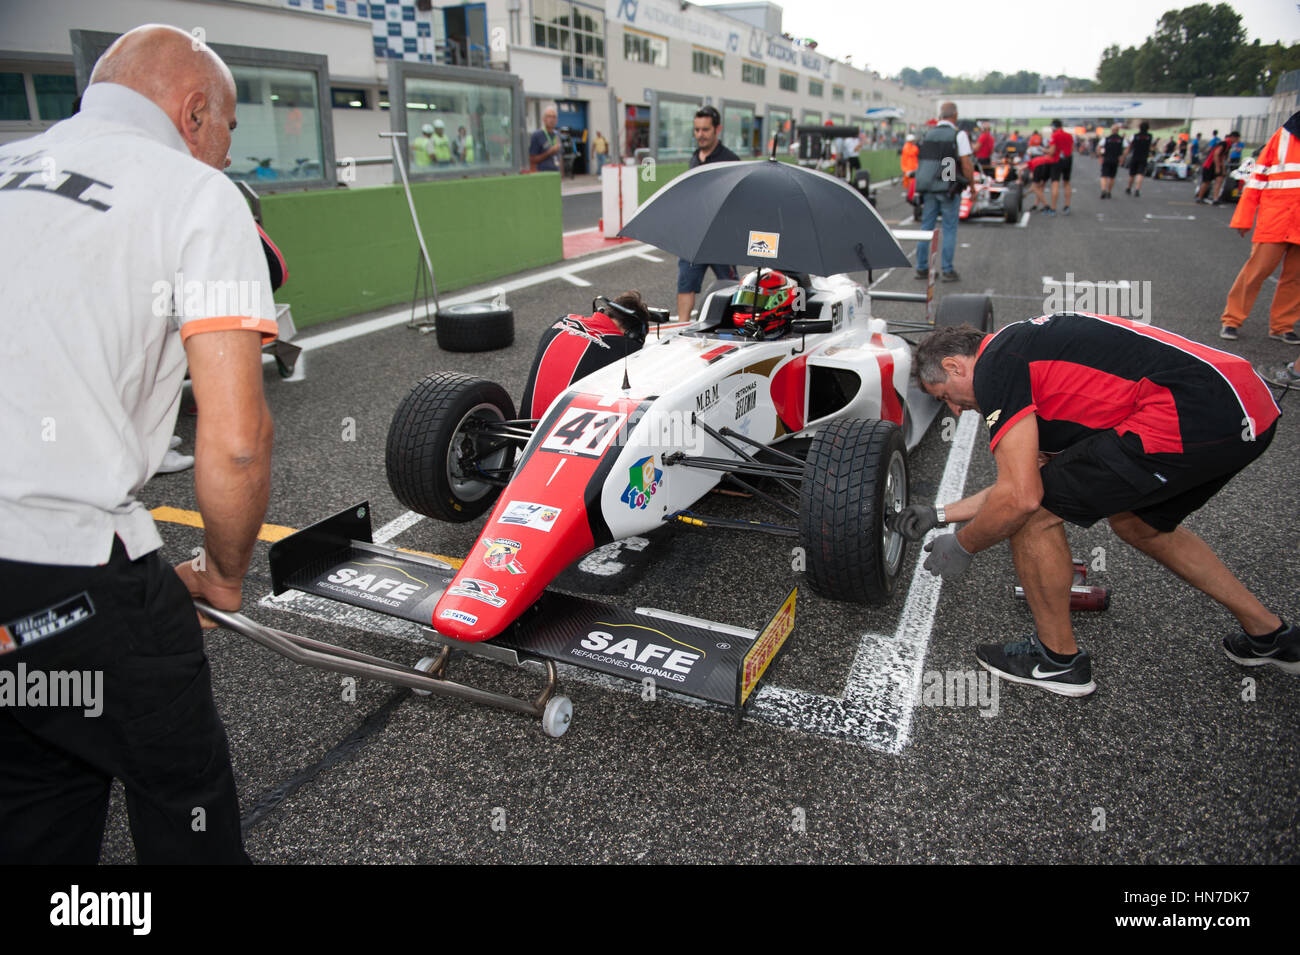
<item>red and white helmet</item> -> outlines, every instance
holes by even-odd
[[[793,319],[799,283],[776,269],[750,272],[732,297],[730,311],[733,325],[751,332],[761,338],[777,337],[785,333]]]

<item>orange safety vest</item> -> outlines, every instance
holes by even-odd
[[[1043,141],[1041,135],[1037,132],[1033,132],[1028,139],[1028,145],[1041,145]]]
[[[914,142],[904,143],[900,160],[900,167],[903,174],[915,173],[919,165],[919,146]]]
[[[1246,182],[1230,224],[1231,228],[1256,228],[1251,241],[1258,243],[1286,242],[1300,245],[1300,141],[1300,112],[1296,112],[1274,134],[1256,160],[1250,177]]]

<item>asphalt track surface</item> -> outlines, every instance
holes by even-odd
[[[1104,526],[1068,532],[1075,556],[1106,561],[1091,577],[1115,591],[1109,612],[1074,615],[1079,641],[1093,656],[1097,693],[1079,701],[1002,683],[995,716],[980,707],[917,705],[900,714],[879,684],[859,703],[906,726],[832,735],[768,715],[738,724],[727,714],[565,677],[562,688],[576,706],[573,726],[559,741],[543,736],[537,721],[484,706],[359,681],[355,702],[346,702],[340,677],[298,667],[232,633],[216,632],[208,640],[217,702],[228,729],[250,855],[258,862],[969,862],[1246,863],[1298,860],[1300,679],[1267,667],[1245,671],[1224,658],[1218,641],[1235,623],[1221,608],[1115,538]],[[558,278],[511,294],[518,339],[510,349],[469,356],[440,352],[433,337],[399,326],[309,352],[304,381],[265,380],[277,432],[269,523],[301,527],[363,499],[371,502],[377,527],[404,514],[386,483],[382,453],[390,416],[412,382],[435,370],[462,370],[500,381],[518,398],[539,332],[560,313],[588,310],[592,294],[638,288],[654,303],[672,303],[676,263],[659,253],[660,262],[630,256],[581,273],[592,289]],[[1071,217],[1035,218],[1023,229],[991,223],[962,226],[956,265],[963,280],[940,291],[993,291],[998,324],[1040,314],[1044,307],[1043,277],[1149,282],[1154,323],[1268,366],[1296,357],[1297,349],[1267,339],[1268,283],[1237,344],[1217,339],[1219,308],[1250,244],[1225,227],[1232,210],[1193,205],[1191,184],[1147,182],[1142,197],[1098,201],[1095,162],[1081,159]],[[681,527],[611,585],[620,605],[659,607],[758,629],[796,582],[788,540]],[[1300,617],[1300,525],[1295,464],[1300,447],[1300,398],[1289,397],[1272,449],[1188,522],[1265,601],[1289,619]],[[906,612],[916,550],[912,549],[899,592],[885,607],[862,608],[822,600],[801,586],[796,632],[764,682],[800,698],[843,694],[859,645],[888,653]],[[1010,596],[1015,574],[1004,543],[979,555],[964,577],[939,589],[936,613],[909,617],[926,638],[913,669],[972,671],[975,645],[1018,637],[1032,628],[1027,610]],[[426,652],[412,642],[261,604],[268,591],[267,545],[259,542],[246,588],[245,613],[267,624],[413,663]],[[933,500],[956,441],[938,420],[911,458],[913,499]],[[424,519],[393,539],[399,545],[461,557],[482,525],[448,526]],[[453,676],[519,692],[536,689],[539,677],[481,661],[456,661]],[[191,476],[185,473],[152,479],[142,495],[149,507],[195,508]],[[103,862],[134,859],[119,791],[111,812]],[[966,492],[991,482],[994,471],[983,424],[974,432]],[[163,524],[166,558],[187,560],[202,540],[197,528]],[[764,509],[713,494],[699,509],[721,514],[762,514]],[[880,211],[894,224],[907,214],[894,186],[881,189]],[[597,592],[602,579],[575,572],[565,585]],[[900,269],[879,286],[909,290],[920,285]],[[914,318],[909,306],[886,304],[877,315]],[[195,418],[182,416],[177,429],[192,448]]]

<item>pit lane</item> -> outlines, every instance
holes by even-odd
[[[565,738],[548,741],[531,720],[444,699],[421,699],[363,680],[350,701],[340,678],[296,667],[228,633],[208,639],[218,702],[229,732],[250,852],[258,861],[1284,861],[1297,859],[1297,715],[1295,679],[1267,668],[1243,671],[1224,659],[1216,638],[1233,623],[1226,613],[1100,528],[1069,532],[1074,555],[1105,563],[1089,576],[1116,591],[1109,613],[1075,616],[1080,642],[1093,654],[1098,693],[1078,702],[1003,684],[996,718],[972,706],[909,706],[903,745],[850,745],[795,719],[755,719],[738,728],[729,716],[566,679],[577,712]],[[503,352],[458,357],[398,321],[348,340],[341,335],[372,316],[330,326],[331,343],[308,350],[306,381],[265,380],[278,431],[269,522],[299,528],[362,498],[371,500],[377,523],[410,520],[386,487],[382,447],[390,413],[414,379],[438,369],[464,370],[500,381],[517,397],[540,330],[562,312],[588,310],[592,294],[638,287],[655,303],[671,303],[675,263],[630,254],[575,273],[595,286],[581,290],[561,275],[588,261],[569,261],[538,284],[511,288],[518,342]],[[1225,228],[1231,210],[1192,206],[1187,183],[1144,182],[1143,198],[1097,201],[1092,165],[1080,166],[1072,217],[1033,218],[1027,228],[961,227],[957,268],[965,280],[940,292],[994,290],[999,324],[1042,311],[1044,275],[1151,282],[1154,323],[1264,364],[1295,358],[1295,350],[1266,339],[1267,286],[1238,343],[1218,341],[1218,308],[1249,247]],[[682,529],[610,587],[620,603],[659,607],[758,629],[793,582],[789,546],[775,538]],[[1268,603],[1292,618],[1300,559],[1294,468],[1299,439],[1290,400],[1270,451],[1189,522]],[[913,597],[902,591],[884,608],[855,608],[823,601],[802,587],[796,633],[766,682],[807,698],[843,699],[858,674],[881,672],[857,654],[869,637],[885,659],[903,649],[898,638]],[[1025,633],[1029,614],[1013,601],[1010,552],[1002,546],[980,555],[965,577],[941,589],[918,672],[975,669],[972,647]],[[269,589],[265,544],[257,545],[245,611],[267,624],[413,661],[420,651],[338,615],[327,621],[258,604]],[[464,554],[479,529],[420,522],[398,527],[393,544],[450,555]],[[938,421],[912,457],[913,497],[934,500],[952,450]],[[194,510],[192,480],[184,474],[158,477],[144,489],[146,504]],[[536,681],[487,663],[466,660],[459,672],[482,683],[523,691]],[[202,538],[196,528],[167,524],[165,557],[186,560]],[[131,860],[122,802],[112,814],[104,861]],[[967,491],[993,479],[981,424],[972,442]],[[753,515],[754,505],[713,495],[706,503],[713,513]],[[907,209],[897,197],[882,192],[881,213],[896,222]],[[910,290],[918,284],[902,269],[877,286]],[[182,418],[178,430],[192,447],[193,419]],[[1255,680],[1254,700],[1243,700],[1245,678]],[[792,825],[793,810],[803,810],[804,831]],[[884,692],[864,697],[886,710]],[[877,313],[905,316],[896,304]]]

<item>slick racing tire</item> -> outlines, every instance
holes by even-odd
[[[500,487],[481,478],[480,471],[492,472],[494,477],[507,478],[514,459],[514,443],[475,432],[477,423],[515,419],[514,403],[503,387],[489,380],[451,372],[441,372],[424,377],[397,407],[388,431],[385,458],[388,481],[396,498],[411,511],[433,518],[455,523],[470,521],[487,511],[500,493]]]
[[[894,516],[908,505],[908,474],[907,453],[902,432],[897,425],[884,420],[844,419],[831,422],[814,437],[805,464],[799,503],[800,542],[806,555],[806,574],[814,591],[831,599],[857,603],[880,603],[891,597],[903,569],[907,540],[892,528]]]
[[[436,314],[435,331],[438,344],[443,350],[457,352],[474,352],[506,348],[514,342],[514,317],[512,308],[484,303],[471,303],[440,308]]]
[[[1002,205],[1005,223],[1016,223],[1020,220],[1021,204],[1021,189],[1015,185],[1008,185],[1002,193]]]
[[[981,294],[956,294],[946,296],[940,301],[935,321],[936,327],[946,327],[970,324],[987,333],[993,331],[994,318],[991,297]]]

